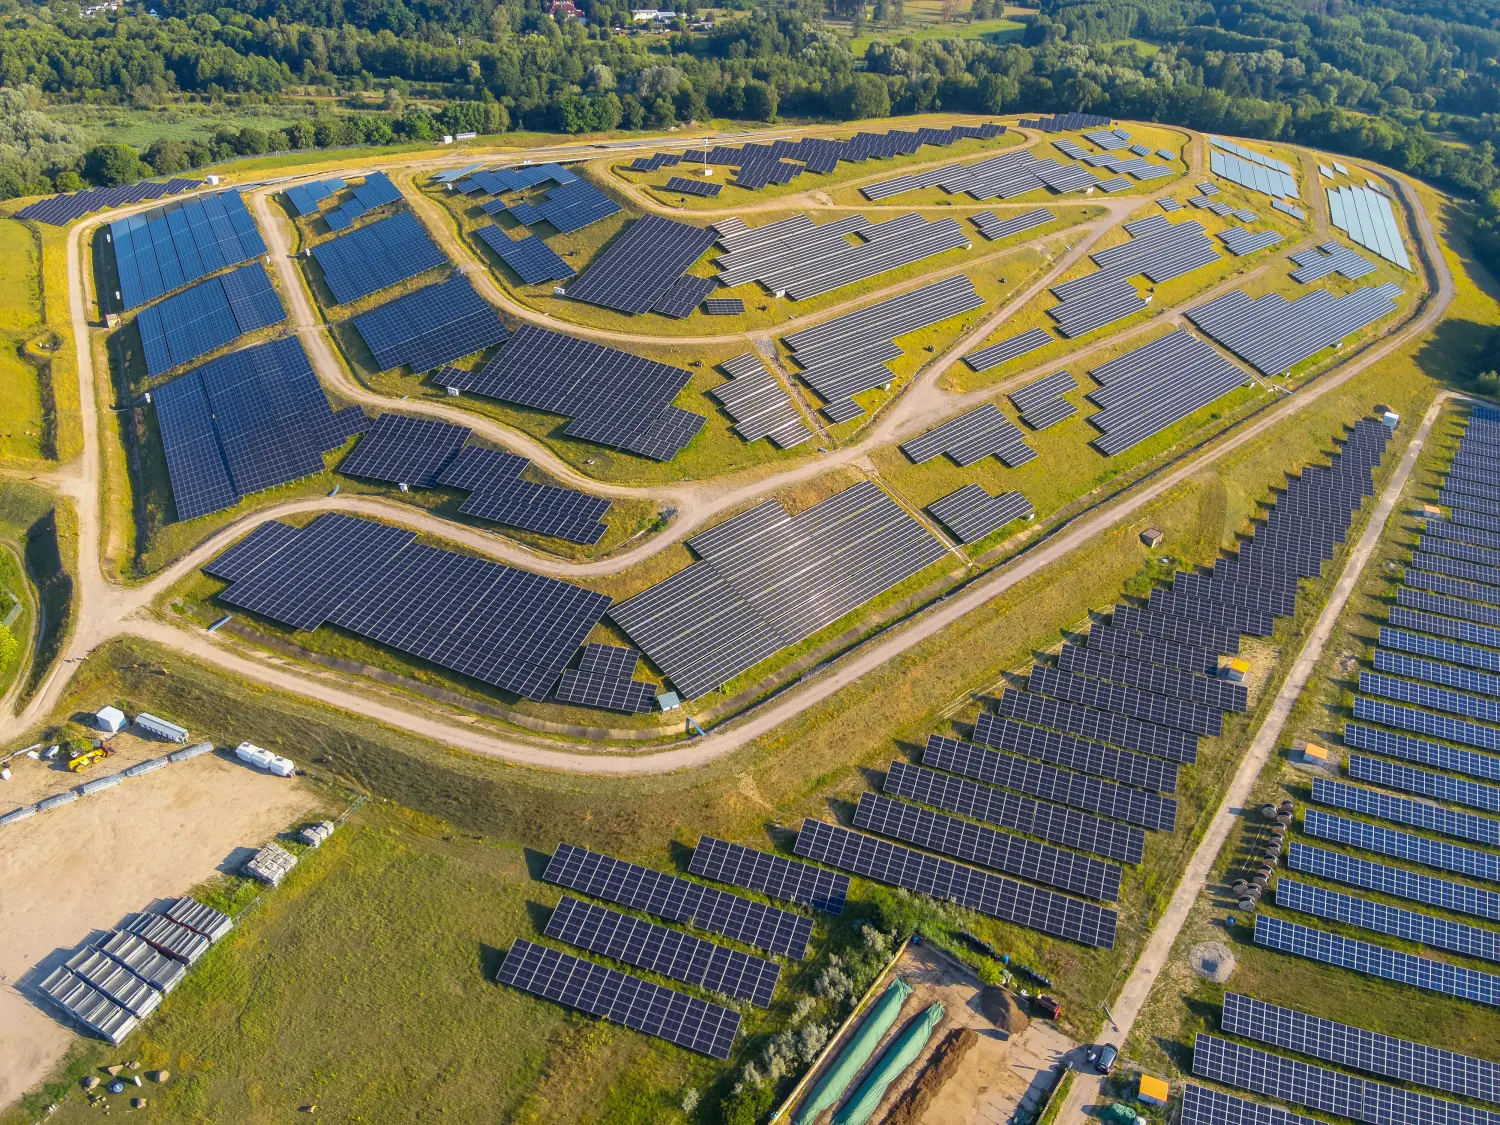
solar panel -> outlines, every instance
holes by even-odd
[[[408,212],[401,212],[313,247],[312,254],[318,263],[336,304],[348,303],[447,263],[446,259],[417,220]]]
[[[1412,268],[1390,200],[1383,195],[1366,187],[1346,186],[1326,189],[1332,226],[1346,234],[1354,242],[1407,271]]]
[[[1356,723],[1345,723],[1344,740],[1350,746],[1478,777],[1500,780],[1500,759],[1459,748],[1410,737]]]
[[[1087,648],[1068,643],[1060,650],[1058,667],[1063,671],[1110,680],[1159,695],[1188,700],[1221,710],[1243,712],[1248,709],[1246,686],[1185,671],[1142,662],[1091,647]]]
[[[987,240],[999,240],[1040,227],[1054,220],[1055,216],[1044,208],[1036,208],[1024,213],[1001,220],[992,212],[984,212],[971,216],[971,220]]]
[[[1351,755],[1349,761],[1349,775],[1355,779],[1372,782],[1386,787],[1491,811],[1500,811],[1500,789],[1443,774],[1438,774],[1360,755]]]
[[[424,487],[434,487],[444,468],[455,458],[472,432],[469,428],[433,420],[386,413],[379,416],[354,449],[340,464],[339,471],[346,475]]]
[[[1360,289],[1338,298],[1329,290],[1316,290],[1292,302],[1276,292],[1252,299],[1242,290],[1233,290],[1207,303],[1188,310],[1188,319],[1213,339],[1266,375],[1289,374],[1290,368],[1397,310],[1393,298],[1401,292],[1396,286],[1385,284]]]
[[[610,609],[610,617],[668,676],[685,698],[696,698],[749,669],[778,650],[811,635],[945,556],[945,547],[873,482],[863,481],[792,516],[771,499],[688,540],[701,560]]]
[[[1188,701],[1159,695],[1118,684],[1076,675],[1043,665],[1033,665],[1028,687],[1032,692],[1126,716],[1166,728],[1212,736],[1222,733],[1222,715],[1218,710]]]
[[[1293,170],[1289,164],[1221,137],[1209,135],[1207,139],[1212,147],[1221,151],[1210,153],[1210,168],[1213,173],[1247,188],[1273,197],[1300,198]]]
[[[554,854],[543,875],[544,881],[677,922],[686,922],[752,946],[800,960],[804,957],[812,926],[812,919],[668,874],[563,843]]]
[[[1037,838],[1132,864],[1141,862],[1145,836],[1141,829],[1124,825],[1088,813],[1014,794],[895,760],[891,765],[882,789],[887,793],[1025,833]],[[1004,868],[1012,873],[1047,882],[1052,880],[1017,869]],[[989,866],[995,865],[976,854],[962,856]],[[1078,886],[1068,887],[1096,897],[1104,897]],[[1066,861],[1077,866],[1082,857],[1064,856]],[[1114,870],[1111,865],[1103,865],[1102,870]]]
[[[1239,993],[1225,993],[1221,1023],[1224,1032],[1261,1041],[1301,1054],[1365,1072],[1481,1100],[1500,1103],[1500,1064],[1318,1017],[1298,1010],[1276,1006]]]
[[[707,298],[704,302],[704,312],[709,315],[742,315],[745,310],[744,301],[740,298]]]
[[[687,371],[562,333],[525,323],[492,360],[475,372],[454,371],[452,384],[486,397],[572,418],[564,435],[625,450],[658,460],[670,460],[694,437],[704,421],[701,416],[673,407],[672,402],[690,380]]]
[[[1063,895],[809,818],[803,821],[796,844],[796,854],[889,885],[941,900],[951,901],[984,914],[1082,944],[1106,949],[1114,947],[1117,912]]]
[[[531,699],[545,699],[558,675],[602,615],[610,600],[605,596],[552,578],[416,542],[413,532],[331,512],[318,518],[218,596],[223,602],[301,630],[331,624],[415,657]]]
[[[1473,723],[1443,715],[1437,715],[1358,695],[1354,700],[1353,713],[1355,718],[1465,744],[1492,751],[1500,751],[1500,730],[1483,724]]]
[[[105,238],[113,250],[117,273],[119,309],[126,310],[142,305],[209,274],[264,255],[267,249],[237,190],[179,201],[110,222]]]
[[[698,840],[689,867],[690,874],[761,892],[771,897],[796,903],[834,914],[842,914],[849,892],[849,876],[705,835]]]
[[[140,182],[119,187],[90,189],[67,194],[54,195],[27,206],[16,213],[18,218],[62,226],[83,215],[102,208],[117,206],[150,198],[158,198],[203,186],[203,181],[187,179],[173,178],[164,183],[152,182]]]
[[[665,190],[700,197],[710,198],[717,197],[723,188],[721,184],[687,178],[680,176],[673,176],[666,181]]]
[[[466,276],[456,273],[446,281],[421,288],[352,318],[353,326],[372,353],[380,371],[406,367],[420,374],[505,341],[510,335],[497,312],[475,291]]]
[[[979,484],[968,484],[928,505],[926,510],[965,545],[978,542],[1018,519],[1030,519],[1034,514],[1034,507],[1019,491],[1010,491],[993,497]]]
[[[1219,659],[1216,653],[1171,639],[1103,624],[1094,624],[1085,638],[1088,647],[1136,660],[1158,664],[1206,675],[1217,675]]]
[[[552,914],[545,931],[546,936],[666,977],[752,1003],[758,1007],[769,1008],[780,971],[778,963],[720,945],[626,914],[564,895]]]
[[[1312,799],[1322,804],[1421,828],[1456,838],[1491,844],[1500,843],[1500,821],[1459,812],[1423,802],[1415,801],[1323,778],[1315,778]]]
[[[1002,414],[994,403],[986,403],[928,431],[919,437],[901,444],[900,448],[914,463],[921,464],[945,453],[958,465],[967,466],[994,455],[1009,467],[1017,467],[1036,457],[1035,451],[1025,444],[1023,433]]]
[[[1291,277],[1300,283],[1309,283],[1337,273],[1349,280],[1356,280],[1375,270],[1375,265],[1355,252],[1334,241],[1329,241],[1312,248],[1291,254],[1290,258],[1299,268],[1292,271]]]
[[[1404,1089],[1383,1084],[1270,1053],[1200,1032],[1194,1043],[1193,1074],[1376,1125],[1401,1125],[1417,1121],[1441,1122],[1445,1125],[1500,1125],[1500,1116]]]
[[[730,381],[708,390],[708,394],[720,403],[735,422],[734,430],[745,441],[754,441],[766,436],[780,448],[788,448],[808,440],[812,435],[781,382],[754,353],[746,352],[721,363],[719,367],[730,376]]]
[[[540,284],[551,281],[563,281],[574,276],[575,270],[537,235],[514,240],[504,229],[492,224],[478,229],[476,235],[497,254],[523,284]]]
[[[1493,962],[1500,961],[1500,933],[1379,903],[1313,886],[1284,877],[1277,880],[1276,901],[1278,906],[1401,938],[1434,948]]]
[[[1197,735],[1160,726],[1129,717],[1011,688],[1001,698],[1002,713],[1011,718],[1063,731],[1185,764],[1196,761]]]
[[[265,269],[257,262],[197,284],[142,310],[136,319],[148,375],[153,377],[194,360],[245,335],[287,319]]]
[[[1182,1108],[1179,1125],[1321,1125],[1316,1120],[1293,1113],[1279,1106],[1270,1106],[1236,1097],[1229,1094],[1188,1083],[1183,1087]]]
[[[1021,754],[1099,777],[1108,778],[1159,793],[1176,792],[1177,765],[1148,755],[1137,754],[1016,721],[985,711],[978,716],[973,735],[976,742]]]
[[[1500,921],[1500,895],[1467,885],[1294,842],[1289,845],[1287,863],[1289,868],[1348,885],[1473,916]]]
[[[982,748],[951,738],[931,734],[921,759],[926,766],[1068,805],[1149,829],[1171,832],[1175,830],[1177,803],[1172,799],[1059,769],[1048,764]]]
[[[1111,621],[1114,626],[1176,641],[1213,652],[1231,654],[1239,652],[1239,635],[1228,628],[1200,621],[1167,615],[1127,605],[1116,605]],[[1247,551],[1242,549],[1239,556],[1240,560],[1247,560]]]
[[[503,983],[718,1059],[728,1059],[741,1020],[739,1013],[523,939],[515,940],[496,978]]]
[[[1310,808],[1304,815],[1304,831],[1312,836],[1386,855],[1494,882],[1500,882],[1500,858],[1489,853],[1341,817]]]
[[[1088,419],[1102,434],[1091,443],[1107,456],[1116,455],[1157,434],[1250,380],[1243,371],[1228,361],[1209,344],[1180,329],[1092,369],[1089,373],[1102,387],[1088,396],[1102,408]]]
[[[1230,227],[1218,233],[1218,237],[1233,255],[1242,256],[1277,245],[1284,239],[1281,233],[1270,229],[1254,232],[1238,227]],[[1244,221],[1253,220],[1254,216],[1244,219],[1244,213],[1237,213],[1236,217],[1240,217]]]
[[[567,297],[624,313],[637,314],[649,311],[678,278],[696,261],[715,239],[713,230],[646,214],[632,223],[599,255],[580,280],[566,287]]]
[[[652,311],[674,318],[683,318],[696,311],[710,293],[714,292],[720,285],[716,279],[685,274],[674,282],[652,307]]]
[[[573,670],[563,670],[553,697],[562,702],[641,715],[653,711],[658,687],[653,683]]]

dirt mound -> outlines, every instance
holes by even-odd
[[[956,1074],[965,1055],[978,1041],[978,1034],[966,1027],[952,1030],[934,1051],[927,1065],[885,1118],[884,1125],[916,1125],[943,1085]]]
[[[996,986],[985,986],[982,990],[980,998],[980,1008],[985,1017],[998,1028],[1014,1035],[1024,1031],[1029,1024],[1029,1018],[1016,996],[1004,988]]]
[[[1194,971],[1199,975],[1216,983],[1223,983],[1227,981],[1236,968],[1235,958],[1226,946],[1221,942],[1214,941],[1197,944],[1190,952],[1189,959]]]

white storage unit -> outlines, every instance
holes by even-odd
[[[271,752],[246,741],[238,745],[235,752],[237,757],[241,760],[262,769],[269,769],[271,762],[277,757]]]
[[[244,873],[272,886],[277,886],[297,862],[297,858],[274,842],[266,845],[243,866]]]
[[[119,732],[126,724],[126,715],[119,709],[112,706],[106,706],[95,713],[95,724],[98,729],[111,734]]]
[[[148,732],[159,737],[178,743],[187,743],[189,735],[188,730],[170,722],[148,713],[139,713],[135,719],[135,725]]]

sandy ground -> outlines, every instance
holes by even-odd
[[[276,778],[219,755],[206,755],[151,773],[0,830],[0,1105],[7,1105],[44,1078],[67,1051],[76,1033],[24,991],[36,969],[63,959],[94,932],[111,928],[159,898],[180,896],[240,857],[238,849],[260,844],[309,812],[318,803],[315,794],[295,780]],[[6,810],[64,790],[80,779],[48,763],[17,759],[10,783],[0,783],[0,804]],[[172,748],[123,734],[115,740],[120,752],[82,777],[99,776]]]
[[[966,1054],[960,1070],[943,1087],[921,1118],[922,1125],[1005,1125],[1020,1106],[1034,1106],[1052,1088],[1054,1071],[1079,1047],[1048,1021],[1034,1019],[1025,1031],[1012,1037],[985,1018],[979,1007],[980,981],[953,961],[925,946],[910,946],[895,968],[914,988],[893,1028],[871,1061],[878,1061],[885,1047],[906,1028],[910,1021],[935,1001],[945,1004],[946,1016],[933,1033],[921,1057],[889,1089],[872,1121],[882,1121],[909,1086],[918,1078],[936,1048],[954,1028],[970,1027],[979,1035],[978,1044]],[[851,1092],[865,1076],[863,1071],[851,1086]]]

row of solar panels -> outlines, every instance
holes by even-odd
[[[94,211],[116,207],[177,194],[203,186],[203,181],[190,179],[173,178],[164,182],[146,181],[113,187],[89,189],[73,193],[53,196],[29,205],[16,213],[17,218],[61,226]]]

